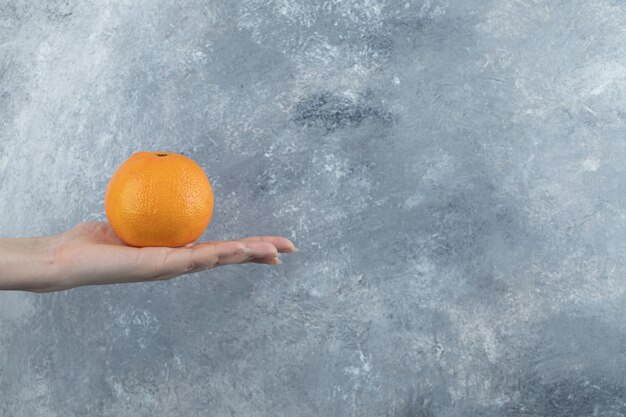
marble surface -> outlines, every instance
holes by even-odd
[[[83,288],[51,294],[0,293],[0,415],[9,417],[134,416],[272,416],[279,417],[626,416],[626,209],[626,6],[622,1],[474,0],[244,0],[240,1],[106,0],[0,0],[0,235],[29,236],[59,233],[84,220],[104,220],[103,195],[109,176],[133,151],[160,150],[182,153],[198,161],[214,185],[216,207],[205,239],[226,239],[259,234],[284,235],[302,249],[279,266],[241,265],[208,271],[167,282]]]

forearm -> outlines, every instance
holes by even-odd
[[[38,292],[46,291],[55,285],[56,275],[55,264],[52,251],[53,250],[52,237],[22,238],[0,238],[0,290],[18,290]]]

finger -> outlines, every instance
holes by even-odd
[[[259,264],[278,265],[282,263],[282,262],[279,257],[263,257],[261,258],[250,259],[244,262],[247,263],[255,263]]]
[[[237,240],[244,243],[255,242],[266,242],[270,243],[275,246],[278,252],[293,252],[297,251],[295,245],[288,239],[283,237],[273,236],[256,236],[252,237],[245,237]]]
[[[228,256],[220,260],[219,264],[223,265],[239,263],[243,263],[251,259],[261,258],[266,257],[274,257],[278,256],[278,253],[276,247],[270,243],[266,242],[250,242],[246,244],[249,249],[249,252],[241,254],[235,254],[231,256]]]
[[[235,240],[227,240],[230,242],[237,241],[246,244],[249,242],[265,242],[270,243],[275,246],[278,252],[285,253],[297,252],[298,250],[293,243],[288,239],[283,237],[273,236],[254,236],[252,237],[246,237]],[[202,243],[213,244],[217,244],[227,242],[223,240],[221,241],[217,240],[203,241]]]

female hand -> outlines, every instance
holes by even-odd
[[[224,265],[250,262],[275,265],[280,264],[279,253],[288,253],[298,251],[290,240],[282,237],[268,236],[248,237],[236,240],[193,243],[181,248],[157,247],[136,248],[128,246],[117,237],[109,224],[102,222],[86,222],[78,225],[68,231],[56,236],[26,239],[0,239],[0,290],[22,290],[36,292],[58,291],[86,285],[98,285],[163,280]]]

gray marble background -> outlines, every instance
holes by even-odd
[[[330,417],[567,416],[626,416],[626,192],[626,3],[615,0],[359,0],[199,0],[182,2],[171,0],[0,0],[0,235],[25,236],[59,233],[84,220],[104,220],[103,193],[110,174],[134,151],[159,150],[183,153],[198,161],[214,184],[217,211],[203,238],[226,239],[259,234],[284,235],[302,249],[279,266],[245,265],[216,269],[167,282],[83,288],[53,294],[0,293],[0,415],[9,417],[134,416],[326,416]]]

